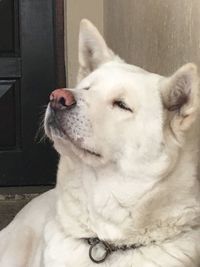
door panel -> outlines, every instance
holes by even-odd
[[[18,1],[10,0],[1,0],[0,3],[0,37],[1,35],[0,44],[0,54],[3,55],[12,55],[16,54],[19,50],[19,45],[18,26],[18,7],[19,3]]]
[[[16,130],[18,130],[16,126],[16,118],[17,120],[16,114],[18,113],[17,106],[19,109],[19,99],[18,95],[19,91],[19,84],[17,80],[0,80],[0,120],[1,124],[0,139],[0,149],[3,150],[13,149],[17,147],[17,136],[19,136],[19,132]]]

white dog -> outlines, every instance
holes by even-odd
[[[79,43],[79,60],[80,64],[79,81],[76,89],[57,89],[51,95],[45,118],[45,130],[60,155],[56,188],[31,201],[16,217],[12,223],[0,233],[0,267],[93,267],[98,265],[104,267],[200,267],[200,189],[197,177],[197,130],[194,126],[199,105],[198,90],[198,78],[196,66],[192,64],[186,64],[168,78],[148,72],[138,67],[127,64],[111,51],[95,27],[88,20],[82,20],[81,25]]]

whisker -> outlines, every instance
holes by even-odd
[[[40,116],[38,128],[36,132],[34,140],[36,143],[40,143],[44,142],[44,144],[47,139],[48,139],[45,133],[44,128],[44,123],[45,113],[47,106],[48,105],[45,105],[41,107]]]

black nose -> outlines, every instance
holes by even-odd
[[[70,109],[76,105],[76,101],[74,96],[71,91],[67,90],[62,88],[63,89],[57,89],[52,92],[50,96],[50,105],[52,109],[57,110]]]

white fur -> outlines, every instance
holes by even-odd
[[[170,77],[163,77],[125,63],[109,49],[95,27],[85,19],[81,24],[79,51],[80,68],[77,88],[71,90],[78,102],[75,108],[59,115],[58,120],[63,131],[48,126],[48,120],[51,115],[49,107],[46,113],[46,132],[53,141],[55,147],[61,156],[58,168],[57,184],[55,189],[42,195],[31,202],[19,213],[11,224],[0,233],[0,267],[88,267],[97,266],[88,258],[89,245],[81,238],[98,237],[116,245],[143,244],[139,249],[113,252],[100,266],[106,267],[177,267],[181,266],[196,267],[200,266],[200,190],[197,175],[197,141],[198,130],[194,123],[196,119],[199,102],[198,91],[198,78],[195,65],[187,64]],[[122,109],[115,104],[115,100],[123,100],[132,112]]]

